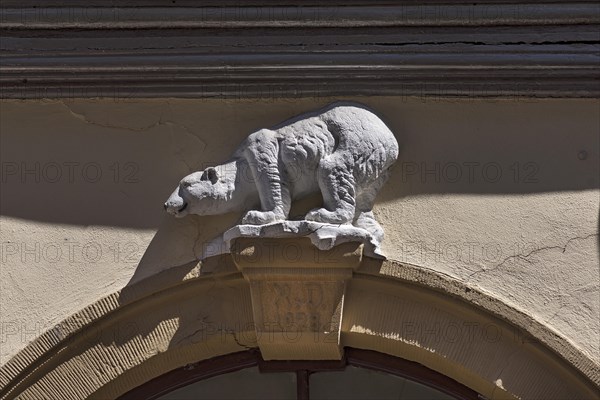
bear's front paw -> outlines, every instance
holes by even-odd
[[[338,224],[351,223],[351,218],[343,213],[333,212],[322,208],[320,209],[315,209],[306,214],[305,218],[306,220],[320,222],[325,223]]]
[[[267,212],[251,210],[246,213],[242,220],[242,224],[257,225],[262,225],[266,224],[280,220],[284,220],[286,218],[279,215],[272,211],[265,211]]]

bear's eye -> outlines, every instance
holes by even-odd
[[[182,186],[186,188],[192,186],[192,182],[188,181],[184,181],[182,184]]]

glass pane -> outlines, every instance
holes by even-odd
[[[176,390],[159,398],[161,400],[198,400],[202,399],[219,400],[267,399],[280,400],[296,400],[296,376],[294,372],[282,373],[260,373],[257,366],[203,380]]]
[[[401,400],[450,400],[454,398],[437,390],[401,377],[363,368],[349,366],[343,371],[314,373],[310,375],[310,400],[316,400],[325,399],[329,400],[336,399],[354,400],[375,399],[382,400],[386,399]]]

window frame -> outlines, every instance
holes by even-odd
[[[401,377],[417,382],[459,399],[478,400],[482,398],[477,392],[451,378],[415,362],[374,351],[352,348],[345,348],[343,360],[305,361],[266,361],[262,359],[260,351],[256,349],[224,355],[184,366],[157,377],[133,389],[119,397],[119,400],[147,399],[152,400],[175,390],[202,380],[252,367],[258,366],[260,373],[296,372],[297,384],[297,400],[309,400],[310,374],[326,371],[343,371],[348,365],[382,372]]]

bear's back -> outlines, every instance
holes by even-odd
[[[372,146],[386,145],[392,152],[397,149],[397,143],[393,134],[380,118],[358,103],[345,103],[334,103],[318,111],[307,113],[286,121],[273,128],[283,139],[293,137],[313,137],[324,142],[325,148],[330,149],[329,154],[339,147],[352,147],[357,145],[368,146],[363,150],[367,150]]]
[[[365,108],[355,103],[335,103],[317,111],[303,114],[269,129],[265,129],[252,134],[249,138],[262,132],[270,132],[279,143],[278,159],[289,174],[293,175],[297,181],[295,186],[312,187],[316,184],[316,172],[322,159],[334,156],[342,157],[353,174],[358,185],[377,179],[381,175],[396,161],[398,154],[398,144],[393,134],[380,118]],[[244,143],[235,154],[242,156],[248,144]]]

